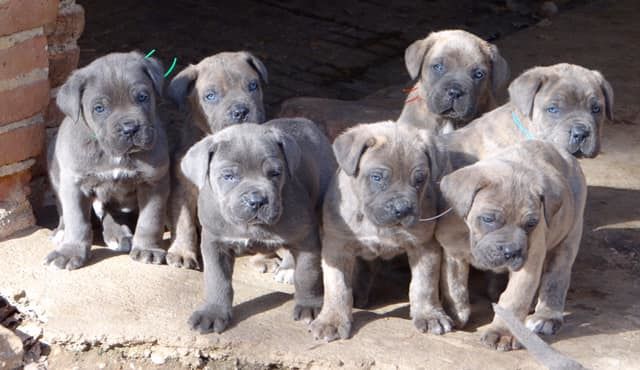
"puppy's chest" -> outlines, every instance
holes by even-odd
[[[373,259],[379,257],[385,259],[389,259],[406,251],[408,247],[418,244],[418,240],[412,235],[405,231],[402,230],[398,231],[378,234],[364,235],[360,235],[357,239],[357,243],[353,246],[356,250],[356,254],[365,259]]]
[[[134,192],[138,184],[144,181],[144,176],[142,171],[131,167],[119,166],[120,167],[98,168],[77,179],[83,192],[88,195],[95,196],[100,199],[106,201],[110,198],[115,197],[124,193]]]

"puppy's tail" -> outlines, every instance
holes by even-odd
[[[544,366],[551,370],[581,370],[585,369],[581,364],[560,353],[555,350],[537,335],[531,331],[519,320],[515,316],[512,312],[499,306],[494,303],[492,305],[496,315],[505,322],[508,328],[516,338],[529,352],[534,358]]]

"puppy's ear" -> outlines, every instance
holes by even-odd
[[[170,83],[167,92],[168,96],[177,106],[182,108],[184,106],[186,99],[190,94],[198,77],[198,73],[197,66],[193,65],[189,65],[174,77]]]
[[[360,159],[367,148],[375,145],[376,141],[375,137],[366,131],[366,129],[356,127],[338,136],[335,140],[332,147],[339,166],[348,176],[356,176]]]
[[[87,76],[84,68],[73,72],[59,90],[56,98],[56,102],[61,111],[68,117],[70,117],[74,122],[78,120],[82,111],[82,96],[85,85],[87,81]]]
[[[571,196],[567,193],[565,185],[559,179],[555,179],[545,175],[540,175],[537,184],[532,184],[539,195],[543,206],[545,220],[547,225],[551,225],[552,219],[562,206],[563,200],[565,196]]]
[[[425,56],[429,49],[435,42],[435,37],[432,32],[427,38],[413,42],[405,51],[405,55],[404,57],[407,70],[412,80],[417,78],[420,74],[424,60]]]
[[[447,174],[451,171],[451,167],[448,153],[434,132],[427,130],[419,130],[419,135],[424,143],[423,150],[429,159],[430,165],[430,177],[432,182],[439,182],[443,176]]]
[[[268,85],[268,73],[266,67],[261,60],[256,57],[251,53],[245,51],[244,54],[245,54],[246,62],[257,72],[264,83]]]
[[[522,113],[531,118],[533,109],[534,98],[545,82],[548,78],[544,71],[543,67],[536,67],[526,71],[518,77],[510,84],[508,89],[510,100]]]
[[[605,99],[605,110],[606,116],[608,120],[613,121],[613,112],[614,96],[613,89],[609,82],[605,79],[601,73],[597,71],[593,71],[599,84]]]
[[[507,62],[501,55],[496,45],[490,44],[489,53],[491,61],[492,69],[491,71],[492,75],[492,89],[495,96],[501,88],[505,85],[508,80],[510,76],[510,70],[509,66]]]
[[[490,181],[484,174],[481,167],[476,165],[472,165],[457,170],[443,177],[440,183],[440,189],[446,201],[461,218],[466,218],[471,208],[477,193],[483,188],[489,185]]]
[[[163,96],[165,79],[164,78],[164,69],[161,62],[155,58],[145,58],[141,54],[137,53],[142,60],[143,65],[143,69],[145,73],[151,80],[154,86],[154,88],[158,96]]]
[[[302,159],[302,151],[300,147],[293,137],[281,130],[271,130],[277,142],[284,154],[289,172],[290,175],[294,175],[293,174],[300,164]]]
[[[204,185],[209,171],[209,163],[219,144],[215,137],[210,135],[199,141],[190,148],[181,160],[180,167],[184,176],[188,179],[200,190]]]

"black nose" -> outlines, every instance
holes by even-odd
[[[570,131],[571,140],[572,142],[577,144],[581,143],[588,137],[590,133],[586,126],[580,124],[572,127]]]
[[[497,248],[502,251],[504,258],[508,260],[518,258],[516,257],[521,257],[522,253],[522,250],[517,248],[513,245],[502,245]]]
[[[127,136],[131,136],[138,132],[140,128],[140,126],[137,122],[133,121],[126,121],[128,122],[123,122],[121,125],[121,133]]]
[[[404,199],[397,199],[392,201],[392,211],[394,215],[397,219],[402,219],[409,215],[413,212],[413,207],[410,202]]]
[[[464,93],[460,88],[456,87],[452,87],[447,90],[447,92],[448,96],[452,99],[457,99],[464,95]]]
[[[230,112],[231,119],[235,121],[233,122],[244,122],[246,119],[249,113],[249,109],[247,106],[243,105],[236,105],[234,106],[233,106]]]
[[[267,197],[259,192],[255,191],[253,191],[248,194],[246,194],[243,198],[244,203],[250,207],[251,209],[256,210],[265,205],[269,202],[268,201]]]

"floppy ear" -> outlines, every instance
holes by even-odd
[[[510,84],[508,89],[510,100],[521,112],[531,118],[534,100],[535,96],[547,79],[543,69],[540,67],[536,67],[526,71],[518,77]]]
[[[436,135],[432,132],[428,130],[419,130],[419,134],[424,143],[423,150],[429,159],[430,167],[430,178],[432,182],[439,182],[445,174],[447,174],[451,171],[451,167],[448,153]]]
[[[333,143],[333,150],[338,164],[342,170],[350,176],[356,176],[360,159],[367,148],[375,145],[375,138],[365,130],[356,127],[338,136]]]
[[[219,143],[214,136],[210,135],[199,141],[190,148],[181,160],[180,167],[184,176],[188,179],[200,190],[205,184],[209,169],[209,164],[213,155],[218,147]]]
[[[613,121],[613,111],[614,95],[612,87],[610,84],[603,76],[599,71],[593,71],[596,77],[599,82],[601,89],[605,99],[605,110],[606,116],[608,120]]]
[[[256,57],[251,53],[246,51],[242,53],[246,54],[245,55],[246,61],[253,69],[257,71],[260,77],[266,85],[267,83],[268,85],[268,73],[266,68],[262,61]]]
[[[551,225],[552,220],[555,215],[561,208],[564,196],[569,196],[566,193],[566,187],[559,181],[555,181],[548,176],[542,175],[542,177],[539,181],[538,185],[538,191],[543,207],[545,220],[547,225]]]
[[[76,121],[79,119],[82,108],[82,95],[87,78],[84,69],[77,70],[73,72],[57,92],[56,102],[61,111],[68,117]]]
[[[488,178],[484,175],[481,168],[476,165],[471,165],[457,170],[443,177],[440,183],[440,189],[442,194],[449,205],[461,217],[466,218],[474,201],[476,194],[490,183]]]
[[[302,152],[300,147],[293,137],[283,131],[279,130],[270,130],[275,137],[277,142],[284,154],[289,172],[290,175],[293,175],[294,171],[297,169],[301,162],[302,158]]]
[[[433,45],[435,37],[431,33],[427,38],[413,42],[405,51],[405,57],[404,55],[405,63],[406,67],[412,80],[417,78],[420,74],[422,67],[424,59],[429,48]]]
[[[165,80],[164,77],[164,69],[160,61],[155,58],[145,58],[139,53],[135,52],[136,55],[142,58],[143,68],[144,71],[151,80],[154,86],[154,88],[158,96],[163,96],[164,84]]]
[[[168,89],[168,97],[179,107],[183,107],[184,104],[187,97],[191,92],[198,77],[198,71],[196,65],[189,65],[174,77],[170,83]]]
[[[492,88],[494,95],[505,85],[510,76],[510,70],[509,66],[507,62],[501,55],[496,45],[490,44],[489,51],[491,61],[492,65]]]

